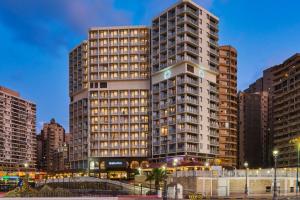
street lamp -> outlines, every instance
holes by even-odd
[[[177,184],[177,169],[178,159],[175,158],[173,161],[173,165],[175,169],[175,176],[176,180],[175,185],[176,183],[175,188],[175,200],[179,199],[178,198],[178,193],[177,189],[178,191]]]
[[[205,162],[205,167],[208,168],[209,166],[209,162]]]
[[[167,200],[167,177],[164,177],[164,187],[163,196],[163,200]],[[167,169],[165,165],[161,167],[163,168],[162,169],[164,173],[165,176],[167,173],[166,171]]]
[[[144,194],[142,193],[143,187],[142,189],[142,184],[139,184],[140,188],[140,195]]]
[[[245,170],[245,180],[246,178],[245,183],[245,191],[244,192],[247,197],[248,193],[248,182],[247,184],[248,180],[248,164],[247,160],[244,164]]]
[[[26,162],[25,164],[24,162],[25,172],[25,178],[28,183],[29,180],[29,176],[28,178],[27,170],[29,166],[30,165]]]
[[[277,159],[279,151],[277,150],[273,150],[274,164],[275,164],[274,169],[275,167],[274,174],[274,183],[273,198],[275,200],[277,197],[277,185],[276,181],[277,183],[276,177],[277,179],[276,175],[277,176],[276,172],[277,170]]]
[[[210,179],[210,196],[212,196],[212,184],[213,186],[212,181],[212,177],[213,175],[211,169],[209,168],[210,164],[209,161],[206,161],[204,164],[207,169],[208,167]]]

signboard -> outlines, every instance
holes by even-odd
[[[106,169],[120,169],[120,168],[122,169],[127,168],[128,164],[128,163],[122,160],[110,160],[105,162]]]

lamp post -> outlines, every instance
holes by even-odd
[[[276,177],[277,179],[277,173],[276,175],[277,171],[277,159],[279,151],[277,150],[273,150],[274,164],[275,165],[274,168],[274,185],[273,196],[273,200],[275,200],[277,197],[277,182]]]
[[[140,188],[140,195],[144,194],[142,192],[142,184],[139,184]]]
[[[210,164],[207,160],[205,163],[205,167],[209,169],[210,179],[210,196],[212,196],[212,184],[213,186],[212,181],[212,176],[213,176],[212,172],[209,167],[210,165]]]
[[[164,187],[163,196],[163,200],[167,200],[167,179],[168,178],[164,177]],[[166,166],[163,166],[162,169],[164,172],[164,174],[167,174],[166,170],[167,170]]]
[[[247,184],[248,180],[248,162],[246,162],[244,163],[245,171],[245,192],[244,190],[245,196],[248,196],[248,182]]]
[[[175,200],[178,200],[178,194],[177,179],[177,169],[178,159],[175,158],[173,161],[173,165],[175,169],[175,179],[176,177],[175,181],[176,179],[175,184]]]

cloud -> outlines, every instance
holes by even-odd
[[[131,17],[129,13],[114,8],[114,1],[106,0],[53,0],[49,1],[31,0],[22,1],[18,0],[1,0],[0,9],[0,20],[7,28],[11,29],[14,34],[16,41],[28,43],[37,47],[43,50],[51,50],[55,51],[58,47],[63,47],[73,45],[70,38],[81,38],[86,37],[87,29],[92,26],[124,25],[130,23]]]

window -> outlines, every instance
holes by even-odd
[[[194,67],[190,65],[187,65],[187,71],[194,73]]]
[[[107,82],[100,82],[100,88],[107,88]]]

